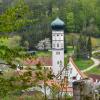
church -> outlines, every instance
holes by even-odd
[[[75,81],[82,79],[87,78],[78,68],[75,64],[72,58],[70,57],[69,56],[69,61],[67,65],[64,65],[64,28],[65,24],[61,19],[57,18],[51,23],[52,31],[52,64],[51,68],[53,72],[56,77],[55,81],[56,80],[65,80],[66,77],[67,81],[67,87],[64,88],[72,88],[72,83]],[[71,92],[70,90],[69,92]],[[68,67],[65,67],[66,66]]]
[[[30,60],[25,62],[27,66],[28,64],[29,66],[29,64],[33,66],[37,64],[39,62],[43,64],[44,66],[49,68],[52,72],[55,77],[54,76],[53,80],[50,80],[46,83],[49,85],[56,84],[60,85],[63,82],[64,83],[63,88],[61,91],[62,92],[66,92],[70,95],[73,95],[73,87],[72,85],[74,81],[76,81],[87,78],[87,76],[82,73],[78,68],[74,62],[72,57],[67,58],[69,59],[69,60],[67,65],[64,65],[64,60],[68,60],[66,59],[64,59],[64,30],[65,24],[60,18],[56,18],[51,24],[52,32],[52,55],[51,59],[50,57],[38,57],[38,58],[31,61]]]

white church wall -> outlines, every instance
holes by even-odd
[[[64,59],[63,61],[64,57],[64,51],[62,50],[63,51],[57,50],[53,50],[52,55],[52,69],[54,74],[57,75],[60,70],[64,67]]]
[[[56,75],[63,69],[64,65],[64,31],[62,30],[58,31],[54,30],[52,32],[52,70],[54,74],[55,75]]]
[[[72,85],[72,81],[73,83],[74,81],[82,79],[82,77],[80,73],[75,66],[71,61],[69,61],[68,72],[68,77],[69,75],[68,79],[71,86]]]

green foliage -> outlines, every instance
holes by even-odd
[[[28,24],[33,21],[28,19],[29,9],[27,5],[25,4],[23,0],[19,0],[17,4],[16,5],[9,8],[4,12],[6,13],[3,13],[0,17],[0,32],[6,33],[15,32],[18,30],[19,30],[24,26],[27,24]]]
[[[69,12],[67,15],[67,24],[68,32],[74,32],[75,28],[74,23],[74,16],[73,12]]]
[[[22,45],[31,49],[35,49],[36,45],[39,41],[44,39],[47,38],[51,38],[51,31],[50,24],[54,18],[55,19],[58,15],[64,21],[66,25],[65,28],[65,32],[78,32],[78,34],[81,30],[84,34],[90,34],[93,36],[99,37],[100,35],[100,19],[99,15],[100,15],[99,9],[100,11],[99,1],[97,0],[45,0],[47,1],[43,0],[11,0],[9,1],[8,1],[1,3],[1,8],[0,8],[2,11],[0,18],[0,32],[3,33],[7,33],[11,34],[13,33],[17,34],[17,33],[21,35],[22,39]],[[2,9],[3,5],[5,5],[4,10],[3,7]],[[9,6],[7,4],[8,2]],[[26,42],[27,40],[27,44]]]
[[[90,51],[88,52],[87,44],[87,40],[85,35],[80,34],[80,36],[77,42],[75,54],[76,56],[76,58],[80,58],[87,59],[89,55]]]
[[[51,96],[53,100],[56,100],[58,95],[59,95],[60,87],[58,85],[54,84],[52,84],[52,86],[50,88],[51,92],[50,90],[51,94]]]
[[[0,77],[0,97],[4,97],[5,95],[9,94],[9,91],[10,93],[13,89],[11,81],[10,81],[7,79],[5,79]]]
[[[89,57],[92,57],[92,45],[91,40],[91,36],[88,37],[87,45],[87,49],[89,53]]]
[[[22,48],[17,47],[15,48],[10,48],[6,46],[2,45],[0,47],[0,58],[6,62],[6,63],[3,64],[7,64],[10,65],[12,68],[16,68],[17,64],[20,63],[21,63],[21,59],[26,58],[26,55],[19,52],[24,51],[26,51]],[[19,59],[18,60],[18,58],[19,58]]]
[[[67,45],[66,38],[64,38],[64,53],[67,53]]]
[[[87,59],[89,60],[77,59],[75,60],[74,60],[76,65],[77,65],[80,70],[83,70],[91,66],[91,64],[92,66],[94,62],[90,59],[91,60]]]
[[[3,97],[4,99],[4,96],[13,95],[11,94],[16,95],[17,95],[17,92],[19,92],[24,89],[26,89],[31,86],[31,84],[32,80],[31,83],[30,80],[32,79],[32,75],[30,71],[25,71],[27,72],[23,72],[25,73],[21,75],[16,75],[15,77],[13,72],[12,76],[8,76],[6,79],[4,75],[0,76],[0,97]],[[30,84],[28,83],[30,82]]]
[[[51,51],[37,51],[36,54],[37,57],[41,57],[43,56],[46,57],[44,56],[50,57],[51,55]]]
[[[94,53],[93,56],[94,58],[99,59],[100,59],[100,52],[96,52],[98,53]],[[99,48],[99,50],[100,50],[100,49]]]
[[[20,47],[21,37],[17,35],[15,36],[9,36],[11,37],[4,36],[0,37],[0,46],[4,46],[3,45],[8,47],[9,48],[15,48]]]

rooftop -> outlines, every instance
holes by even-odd
[[[65,24],[60,18],[56,18],[51,24],[51,26],[64,26]]]

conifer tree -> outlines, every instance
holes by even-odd
[[[92,55],[92,45],[91,40],[91,36],[89,35],[87,43],[87,48],[89,55],[89,59]]]
[[[67,53],[67,42],[65,38],[64,39],[64,53]]]
[[[88,58],[88,52],[87,47],[87,43],[85,35],[83,36],[81,35],[83,34],[81,34],[76,47],[76,56],[77,58],[81,58],[85,59]]]

